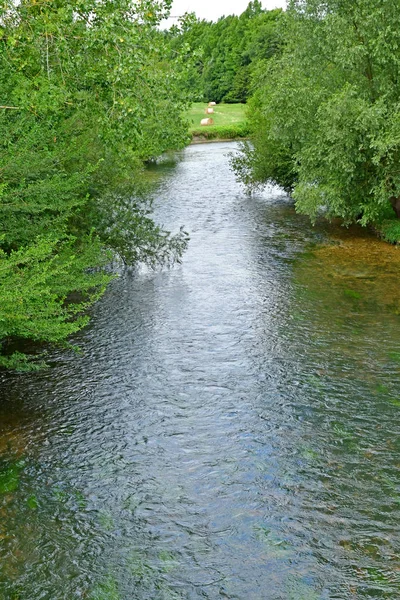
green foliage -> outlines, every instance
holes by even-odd
[[[214,124],[207,126],[200,126],[200,120],[206,117],[205,112],[206,104],[202,103],[195,103],[192,107],[189,114],[190,121],[192,125],[189,130],[192,136],[207,140],[208,139],[230,139],[243,138],[249,136],[249,128],[246,121],[245,106],[241,104],[221,104],[214,107],[214,112],[211,116]]]
[[[397,219],[387,219],[379,224],[378,230],[382,237],[387,241],[394,244],[400,244],[400,221]]]
[[[102,270],[114,255],[131,265],[141,261],[153,266],[178,260],[187,243],[187,236],[183,231],[173,236],[151,220],[151,205],[145,200],[143,162],[170,149],[182,147],[187,142],[186,104],[181,99],[182,66],[167,59],[169,50],[156,26],[167,13],[170,2],[119,0],[79,0],[35,2],[24,0],[18,3],[7,1],[0,8],[0,298],[0,365],[24,370],[36,365],[17,347],[20,340],[32,340],[38,343],[60,343],[87,323],[86,309],[103,293],[111,277]]]
[[[204,127],[196,129],[192,129],[192,137],[199,137],[206,140],[221,139],[232,140],[230,139],[246,138],[250,133],[250,129],[246,123],[239,123],[230,125],[222,126],[214,126]]]
[[[280,22],[280,34],[285,43],[282,55],[276,56],[265,65],[259,64],[256,76],[256,91],[253,101],[254,113],[250,123],[254,132],[254,147],[246,150],[236,163],[237,172],[245,183],[258,184],[271,181],[293,190],[297,210],[315,219],[318,214],[341,217],[345,223],[377,224],[393,213],[391,206],[400,205],[400,180],[398,168],[400,145],[400,98],[398,82],[400,31],[400,17],[395,4],[363,0],[345,3],[340,0],[291,0],[286,18]],[[395,237],[393,230],[387,239]]]
[[[193,13],[185,15],[180,21],[179,27],[174,27],[166,34],[169,41],[172,53],[183,54],[190,63],[190,76],[184,81],[184,90],[191,90],[193,100],[235,103],[245,103],[251,92],[253,72],[259,61],[270,58],[279,48],[279,40],[276,34],[277,25],[282,13],[280,9],[265,11],[258,0],[249,2],[247,9],[239,16],[222,17],[215,23],[197,19]]]

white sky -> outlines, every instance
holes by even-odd
[[[195,12],[200,19],[215,20],[224,15],[237,14],[241,14],[247,7],[249,0],[174,0],[172,9],[171,16],[178,16],[182,15],[186,12]],[[286,0],[262,0],[262,4],[264,8],[269,10],[275,8],[286,8]],[[176,22],[176,19],[169,19],[167,27]]]

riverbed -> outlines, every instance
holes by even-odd
[[[292,201],[278,188],[271,187],[248,198],[230,171],[227,154],[237,148],[236,142],[190,146],[172,161],[163,161],[149,173],[156,182],[155,209],[157,220],[174,230],[183,224],[192,238],[181,265],[156,273],[144,269],[120,274],[94,309],[90,326],[74,338],[82,355],[57,350],[50,358],[50,369],[34,374],[1,375],[0,422],[0,600],[167,600],[171,599],[304,600],[400,598],[400,249],[385,244],[360,228],[345,229],[336,223],[318,222],[315,227],[295,212]]]

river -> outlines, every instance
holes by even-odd
[[[92,323],[73,340],[81,346],[82,356],[60,351],[51,356],[51,368],[36,374],[1,375],[0,429],[0,600],[175,600],[179,599],[302,600],[400,598],[400,303],[399,299],[400,249],[386,245],[364,231],[321,222],[314,227],[295,212],[290,199],[275,187],[249,198],[241,190],[229,168],[227,153],[236,148],[232,142],[187,147],[175,162],[163,161],[149,173],[158,183],[155,207],[158,220],[175,229],[182,223],[191,235],[190,245],[181,265],[156,273],[144,270],[120,275],[92,311]]]

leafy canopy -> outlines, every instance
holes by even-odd
[[[119,0],[6,0],[0,7],[0,339],[2,346],[0,365],[27,366],[27,356],[13,349],[23,339],[39,342],[61,342],[87,322],[83,312],[102,294],[110,277],[102,270],[115,254],[130,265],[142,260],[152,266],[178,259],[188,240],[183,231],[173,236],[154,223],[144,189],[143,162],[186,143],[187,128],[182,114],[186,107],[180,91],[183,69],[167,59],[168,51],[156,24],[168,13],[170,2]]]
[[[345,223],[357,221],[362,224],[379,223],[393,215],[393,206],[400,217],[400,94],[399,79],[400,15],[398,3],[384,0],[292,0],[281,30],[285,43],[283,53],[258,70],[255,94],[251,104],[254,147],[248,146],[236,161],[236,169],[242,180],[253,186],[270,180],[292,190],[298,211],[309,215],[313,220],[323,210],[326,215],[341,217]]]
[[[180,20],[179,27],[175,26],[166,34],[173,54],[185,55],[190,64],[184,90],[192,92],[193,101],[210,101],[236,103],[240,102],[245,103],[251,94],[251,80],[253,72],[258,61],[269,58],[278,50],[279,42],[276,32],[282,13],[280,9],[269,11],[264,10],[259,0],[250,1],[245,11],[239,16],[232,15],[220,18],[216,23],[197,19],[193,13],[187,14]]]

